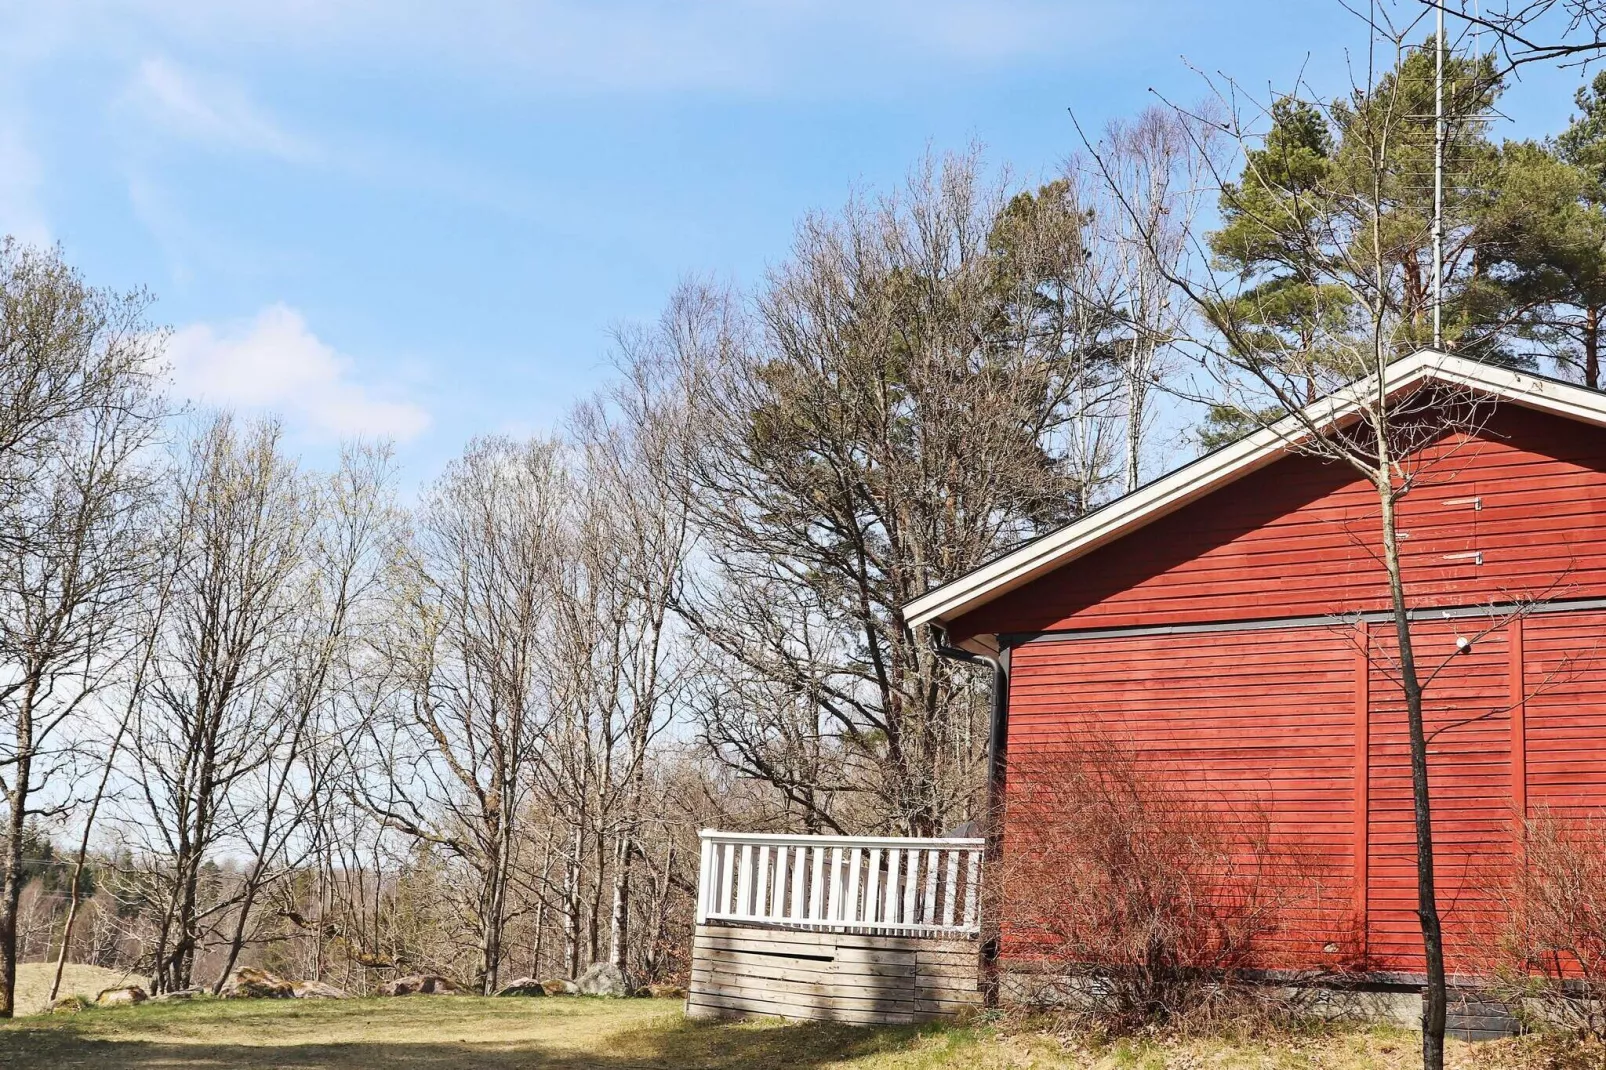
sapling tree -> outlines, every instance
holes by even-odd
[[[1221,91],[1222,115],[1214,124],[1234,148],[1239,174],[1213,162],[1223,224],[1210,235],[1193,234],[1193,257],[1170,277],[1198,308],[1207,327],[1188,340],[1224,409],[1247,430],[1276,433],[1287,448],[1350,467],[1374,490],[1378,593],[1389,608],[1392,636],[1389,671],[1401,693],[1407,716],[1415,837],[1417,905],[1427,973],[1423,1018],[1423,1060],[1429,1070],[1442,1069],[1446,1003],[1445,958],[1435,867],[1424,693],[1437,669],[1422,662],[1412,634],[1413,589],[1402,556],[1400,512],[1404,498],[1428,479],[1434,460],[1423,448],[1454,433],[1474,430],[1485,415],[1478,397],[1446,389],[1392,390],[1388,366],[1427,345],[1433,336],[1432,195],[1420,176],[1431,173],[1433,127],[1421,121],[1434,108],[1433,47],[1412,48],[1403,33],[1381,26],[1372,47],[1365,75],[1345,98],[1328,101],[1304,87],[1250,113],[1237,86]],[[1486,63],[1460,60],[1460,90],[1449,100],[1451,168],[1477,169],[1485,155],[1473,119],[1485,109],[1494,90]],[[1475,262],[1470,209],[1453,200],[1445,235],[1452,292],[1468,294]],[[1480,339],[1475,315],[1452,316],[1450,338]]]

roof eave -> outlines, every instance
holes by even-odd
[[[1026,544],[907,603],[904,616],[911,628],[933,622],[949,622],[1289,454],[1316,428],[1325,433],[1358,417],[1363,399],[1378,389],[1370,378],[1343,389],[1226,448],[1211,453],[1077,521]],[[1531,407],[1606,427],[1606,396],[1583,388],[1424,349],[1390,366],[1383,386],[1388,397],[1416,388],[1430,379],[1463,386]]]

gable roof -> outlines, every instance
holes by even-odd
[[[1061,528],[1033,540],[909,602],[903,609],[908,624],[946,623],[1173,512],[1295,451],[1309,427],[1338,428],[1357,416],[1364,400],[1378,392],[1374,377],[1342,389],[1237,442],[1210,453],[1133,492]],[[1606,393],[1432,350],[1423,350],[1390,364],[1384,375],[1384,388],[1390,398],[1432,382],[1467,388],[1520,405],[1606,428]]]

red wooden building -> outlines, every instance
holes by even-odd
[[[1006,733],[1010,764],[1090,723],[1222,792],[1240,791],[1267,802],[1275,825],[1320,853],[1324,897],[1343,904],[1369,969],[1410,974],[1422,969],[1415,908],[1414,847],[1403,701],[1390,673],[1388,591],[1380,561],[1377,494],[1352,468],[1290,448],[1294,423],[1256,433],[929,593],[907,607],[911,623],[940,625],[954,643],[1004,662],[1008,691]],[[1423,477],[1401,503],[1406,578],[1420,660],[1446,666],[1427,691],[1427,730],[1453,724],[1430,746],[1440,889],[1452,969],[1465,965],[1469,925],[1490,860],[1509,860],[1517,810],[1594,810],[1606,804],[1606,419],[1606,395],[1429,351],[1395,363],[1385,386],[1396,397],[1440,384],[1487,401],[1476,430],[1441,435],[1416,458]],[[1315,407],[1340,426],[1350,414],[1341,395]],[[1007,857],[1010,833],[1007,800],[1023,788],[1016,778],[1009,783],[1002,839]],[[1478,637],[1469,654],[1453,656],[1461,636]]]

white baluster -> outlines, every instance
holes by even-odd
[[[825,917],[836,922],[843,918],[844,898],[842,886],[843,872],[843,848],[832,848],[830,888]]]
[[[966,929],[976,929],[979,923],[979,900],[983,870],[982,851],[970,851],[968,855],[965,906],[963,924]]]
[[[714,846],[708,838],[701,838],[700,844],[699,880],[695,921],[699,926],[706,922],[709,910],[708,900],[713,894],[714,886],[711,876],[714,852]]]
[[[733,879],[735,868],[735,853],[737,849],[733,843],[727,842],[721,846],[722,860],[720,878],[720,891],[717,914],[725,915],[730,914]]]
[[[847,910],[842,919],[853,924],[862,920],[862,869],[863,849],[854,846],[851,850],[846,906]]]
[[[914,850],[906,851],[907,867],[905,878],[903,909],[903,924],[912,926],[917,923],[917,905],[921,852]]]
[[[869,853],[867,878],[865,885],[863,920],[867,923],[874,923],[880,920],[880,870],[882,855],[881,849],[872,849]]]
[[[887,850],[888,864],[888,872],[885,886],[884,901],[881,917],[883,921],[894,924],[898,921],[900,866],[903,851],[895,848]]]
[[[768,915],[771,920],[781,920],[784,916],[786,886],[788,847],[779,844],[776,848],[771,879],[771,892]]]
[[[817,845],[813,849],[812,874],[808,918],[813,921],[824,921],[826,917],[824,906],[825,890],[823,872],[824,868],[825,850]]]
[[[936,898],[940,851],[934,849],[930,849],[925,852],[927,870],[923,908],[920,920],[922,925],[930,926],[936,924],[937,912]]]
[[[751,917],[753,872],[756,866],[756,845],[749,845],[739,854],[740,866],[737,883],[737,899],[735,915],[739,917]]]
[[[790,904],[785,916],[790,920],[801,920],[806,917],[804,897],[805,885],[805,868],[809,852],[808,846],[797,846],[793,852]]]
[[[747,912],[750,917],[757,918],[761,916],[764,909],[766,889],[765,883],[769,850],[766,845],[755,845],[752,850],[751,859],[753,889]]]
[[[949,849],[948,856],[942,925],[946,927],[953,927],[958,895],[957,883],[959,871],[960,857],[960,851]]]

